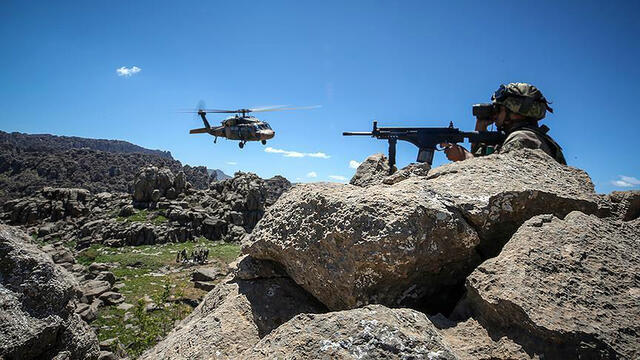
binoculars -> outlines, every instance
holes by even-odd
[[[497,104],[489,103],[483,103],[479,104],[474,104],[472,107],[472,112],[475,117],[479,119],[489,119],[494,117],[498,113],[498,108]]]

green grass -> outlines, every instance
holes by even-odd
[[[159,341],[173,327],[174,321],[184,319],[193,309],[181,301],[185,299],[199,299],[207,293],[194,288],[190,278],[193,267],[183,267],[175,263],[176,254],[184,249],[189,253],[197,248],[209,248],[209,263],[222,262],[226,264],[236,259],[240,253],[240,246],[221,242],[212,242],[203,238],[191,242],[111,248],[95,244],[79,253],[76,259],[79,263],[87,265],[93,262],[120,264],[111,270],[118,280],[125,285],[119,290],[125,296],[125,302],[134,305],[147,296],[162,308],[158,310],[142,314],[134,308],[128,310],[127,320],[124,319],[127,311],[119,310],[115,307],[100,308],[98,318],[91,324],[97,329],[99,341],[116,337],[129,356],[136,357]],[[173,270],[166,273],[159,272],[160,268]],[[164,306],[164,302],[170,305]]]
[[[116,221],[127,222],[143,222],[147,221],[147,218],[149,214],[147,210],[141,210],[127,217],[117,217]]]

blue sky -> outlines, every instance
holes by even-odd
[[[637,158],[640,123],[638,119],[640,36],[639,2],[543,1],[465,1],[439,2],[417,1],[223,1],[150,1],[68,2],[6,1],[0,2],[0,130],[126,140],[145,147],[168,150],[183,163],[221,169],[230,174],[238,170],[255,172],[266,178],[280,173],[293,181],[339,181],[350,178],[355,170],[348,165],[376,152],[386,152],[387,143],[369,138],[342,138],[341,131],[368,131],[374,118],[382,125],[447,126],[450,120],[461,129],[472,130],[471,104],[488,101],[498,84],[519,81],[534,83],[552,101],[555,112],[542,122],[551,128],[551,134],[563,147],[569,164],[587,170],[600,192],[640,188],[640,163]],[[259,113],[277,132],[267,146],[251,142],[241,151],[235,142],[220,139],[215,146],[210,135],[188,135],[188,129],[201,127],[200,121],[176,110],[194,107],[201,98],[211,108],[232,108],[286,104],[323,106],[317,110]],[[398,161],[401,167],[415,160],[417,149],[402,142],[398,147]],[[325,153],[327,157],[288,157],[281,153],[264,151],[267,147],[304,154]],[[136,67],[141,70],[130,76],[119,76],[116,69]],[[442,153],[436,153],[434,166],[447,162]],[[224,117],[210,116],[211,123]]]

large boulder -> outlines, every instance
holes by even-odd
[[[434,169],[429,176],[412,177],[392,185],[381,184],[365,187],[335,184],[300,184],[288,191],[270,208],[245,242],[243,251],[256,258],[276,261],[283,265],[291,278],[333,310],[349,309],[371,303],[393,306],[437,306],[438,301],[451,302],[449,295],[482,260],[497,251],[524,221],[537,214],[550,213],[562,216],[574,210],[597,212],[593,185],[585,172],[559,164],[542,152],[525,150],[516,153],[472,159]]]
[[[300,313],[317,313],[325,309],[289,278],[278,277],[266,279],[240,280],[236,281],[228,280],[219,284],[209,293],[195,310],[185,319],[162,341],[142,355],[139,359],[229,359],[240,358],[240,354],[251,347],[278,326]]]
[[[389,167],[388,160],[382,153],[378,154],[375,154],[368,157],[359,165],[354,175],[350,181],[350,185],[360,186],[364,187],[379,184],[388,176],[395,172],[395,166],[393,170]]]
[[[52,358],[61,353],[71,359],[97,359],[99,350],[97,338],[91,329],[73,311],[78,295],[77,283],[71,274],[59,266],[54,264],[51,258],[32,244],[29,238],[22,231],[0,224],[0,310],[0,358],[19,359]]]
[[[638,358],[640,354],[640,263],[640,220],[625,222],[572,212],[564,220],[548,215],[538,216],[526,222],[509,241],[498,257],[486,261],[469,276],[466,283],[467,295],[457,312],[470,314],[492,333],[494,338],[506,335],[518,342],[530,354],[536,354],[543,358]]]
[[[457,359],[444,342],[437,330],[424,314],[410,309],[392,309],[379,305],[370,305],[363,308],[325,314],[300,314],[265,337],[251,349],[242,354],[242,359],[420,359]]]

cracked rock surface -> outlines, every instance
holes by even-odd
[[[73,305],[79,294],[76,281],[71,274],[61,267],[53,263],[52,259],[33,244],[30,239],[21,231],[5,225],[0,225],[0,358],[13,359],[30,359],[51,358],[60,355],[68,359],[97,359],[99,350],[97,338],[88,325],[75,314]]]
[[[466,308],[494,337],[507,334],[521,344],[529,354],[543,354],[552,358],[637,358],[640,354],[640,276],[640,220],[625,222],[611,218],[603,219],[573,211],[564,220],[548,215],[541,215],[526,222],[509,241],[498,257],[486,261],[469,276],[466,283],[468,294],[461,307]]]
[[[410,309],[392,309],[379,305],[370,305],[362,308],[325,314],[300,314],[262,339],[251,349],[242,354],[243,359],[263,359],[267,358],[290,359],[441,359],[457,359],[444,342],[434,326],[424,314]]]

